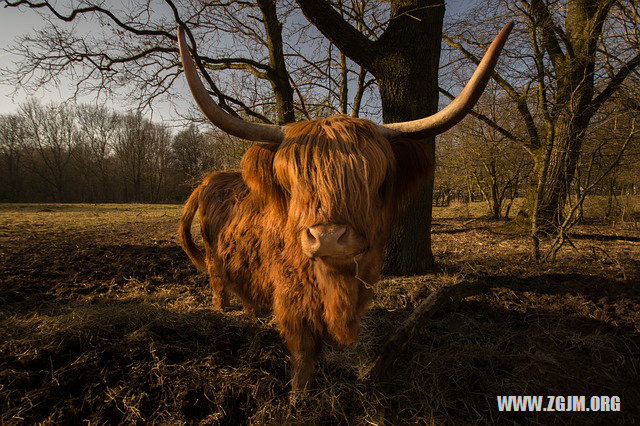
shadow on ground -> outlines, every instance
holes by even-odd
[[[377,283],[375,304],[364,319],[358,343],[343,350],[326,350],[319,369],[315,389],[294,405],[290,404],[288,352],[269,318],[252,319],[239,312],[221,314],[210,310],[206,278],[197,274],[175,241],[175,225],[134,227],[110,235],[92,230],[71,234],[47,227],[46,221],[34,232],[4,230],[0,236],[0,285],[0,402],[2,423],[120,423],[309,424],[506,423],[633,424],[640,415],[640,298],[636,280],[639,255],[628,246],[604,246],[618,263],[588,253],[568,254],[555,265],[540,266],[529,263],[522,248],[527,237],[496,235],[486,230],[486,224],[464,229],[462,221],[451,220],[438,224],[435,245],[442,271],[419,277],[389,278]],[[489,281],[495,285],[493,291],[469,299],[436,316],[396,361],[394,378],[385,383],[365,383],[357,379],[389,335],[407,318],[414,306],[439,287],[461,279]],[[500,413],[497,408],[496,395],[618,395],[621,399],[621,413]]]

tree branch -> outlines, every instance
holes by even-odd
[[[540,146],[540,141],[536,125],[528,106],[526,96],[518,92],[514,87],[495,71],[491,74],[494,79],[507,93],[516,103],[518,110],[523,118],[530,140],[530,149],[535,150]],[[459,51],[468,59],[472,62],[477,65],[481,62],[479,59],[469,51],[463,47],[461,43],[455,41],[443,33],[443,39],[445,42]]]
[[[366,37],[341,17],[339,13],[325,0],[296,0],[306,18],[320,30],[324,36],[328,38],[334,44],[345,54],[355,62],[365,68],[371,70],[372,66],[379,54],[376,48],[376,43]]]
[[[180,17],[177,8],[172,0],[165,0],[172,10],[175,20],[180,26],[184,28],[186,33],[190,40],[192,55],[196,64],[200,70],[203,76],[211,88],[218,98],[219,102],[219,106],[227,111],[231,114],[237,117],[239,116],[235,110],[227,105],[226,100],[232,101],[238,105],[249,115],[259,119],[267,123],[272,123],[269,119],[251,109],[245,104],[238,100],[228,97],[220,90],[206,71],[204,66],[198,54],[197,55],[195,38],[186,24]]]
[[[618,88],[632,71],[640,65],[640,54],[638,54],[625,64],[621,68],[602,91],[593,99],[590,106],[591,114],[595,114],[602,105]]]
[[[469,114],[486,124],[504,136],[513,141],[522,144],[525,149],[530,153],[531,152],[525,141],[500,125],[485,115],[474,110],[470,110]],[[443,94],[448,98],[452,100],[456,97],[445,89],[439,87],[439,92]]]
[[[47,1],[39,3],[27,0],[20,0],[13,2],[9,0],[5,0],[5,7],[18,7],[22,5],[26,5],[33,9],[42,8],[46,8],[59,19],[68,22],[72,22],[78,15],[83,14],[97,12],[108,16],[115,24],[124,29],[137,35],[162,36],[167,37],[172,40],[177,41],[176,35],[163,30],[159,30],[139,29],[124,23],[115,16],[112,12],[101,7],[95,6],[73,9],[69,15],[64,15],[59,12]]]
[[[557,73],[564,61],[565,55],[561,48],[557,37],[559,36],[563,41],[571,58],[573,55],[572,45],[562,30],[555,24],[551,15],[547,7],[542,0],[532,0],[529,7],[534,19],[533,26],[541,28],[542,34],[542,42],[545,49],[548,53]]]

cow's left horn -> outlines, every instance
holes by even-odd
[[[186,78],[191,91],[198,105],[207,118],[216,126],[227,133],[240,138],[253,141],[270,142],[282,142],[284,135],[283,129],[277,125],[264,124],[247,122],[231,115],[226,112],[213,101],[199,78],[192,58],[187,45],[183,28],[178,27],[178,43],[182,62]]]
[[[465,117],[473,107],[483,92],[490,78],[499,56],[513,26],[513,22],[509,22],[501,31],[492,43],[469,81],[462,91],[447,107],[433,115],[422,119],[398,123],[379,125],[379,129],[383,135],[390,139],[397,137],[419,138],[437,135],[444,132],[452,127]]]

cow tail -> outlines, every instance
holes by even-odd
[[[205,259],[203,253],[196,245],[193,240],[191,233],[191,227],[193,219],[199,207],[199,196],[201,191],[201,187],[197,187],[193,192],[185,204],[180,222],[179,229],[180,244],[198,270],[201,271],[206,271]]]

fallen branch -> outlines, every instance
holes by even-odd
[[[465,221],[462,225],[463,227],[468,225],[475,221],[483,219],[483,217],[478,217]]]
[[[416,333],[438,312],[468,297],[486,293],[492,288],[486,283],[463,281],[457,284],[438,289],[418,305],[411,314],[383,346],[375,360],[367,367],[361,379],[379,381],[391,375],[395,366],[395,362],[400,354],[404,352]]]

